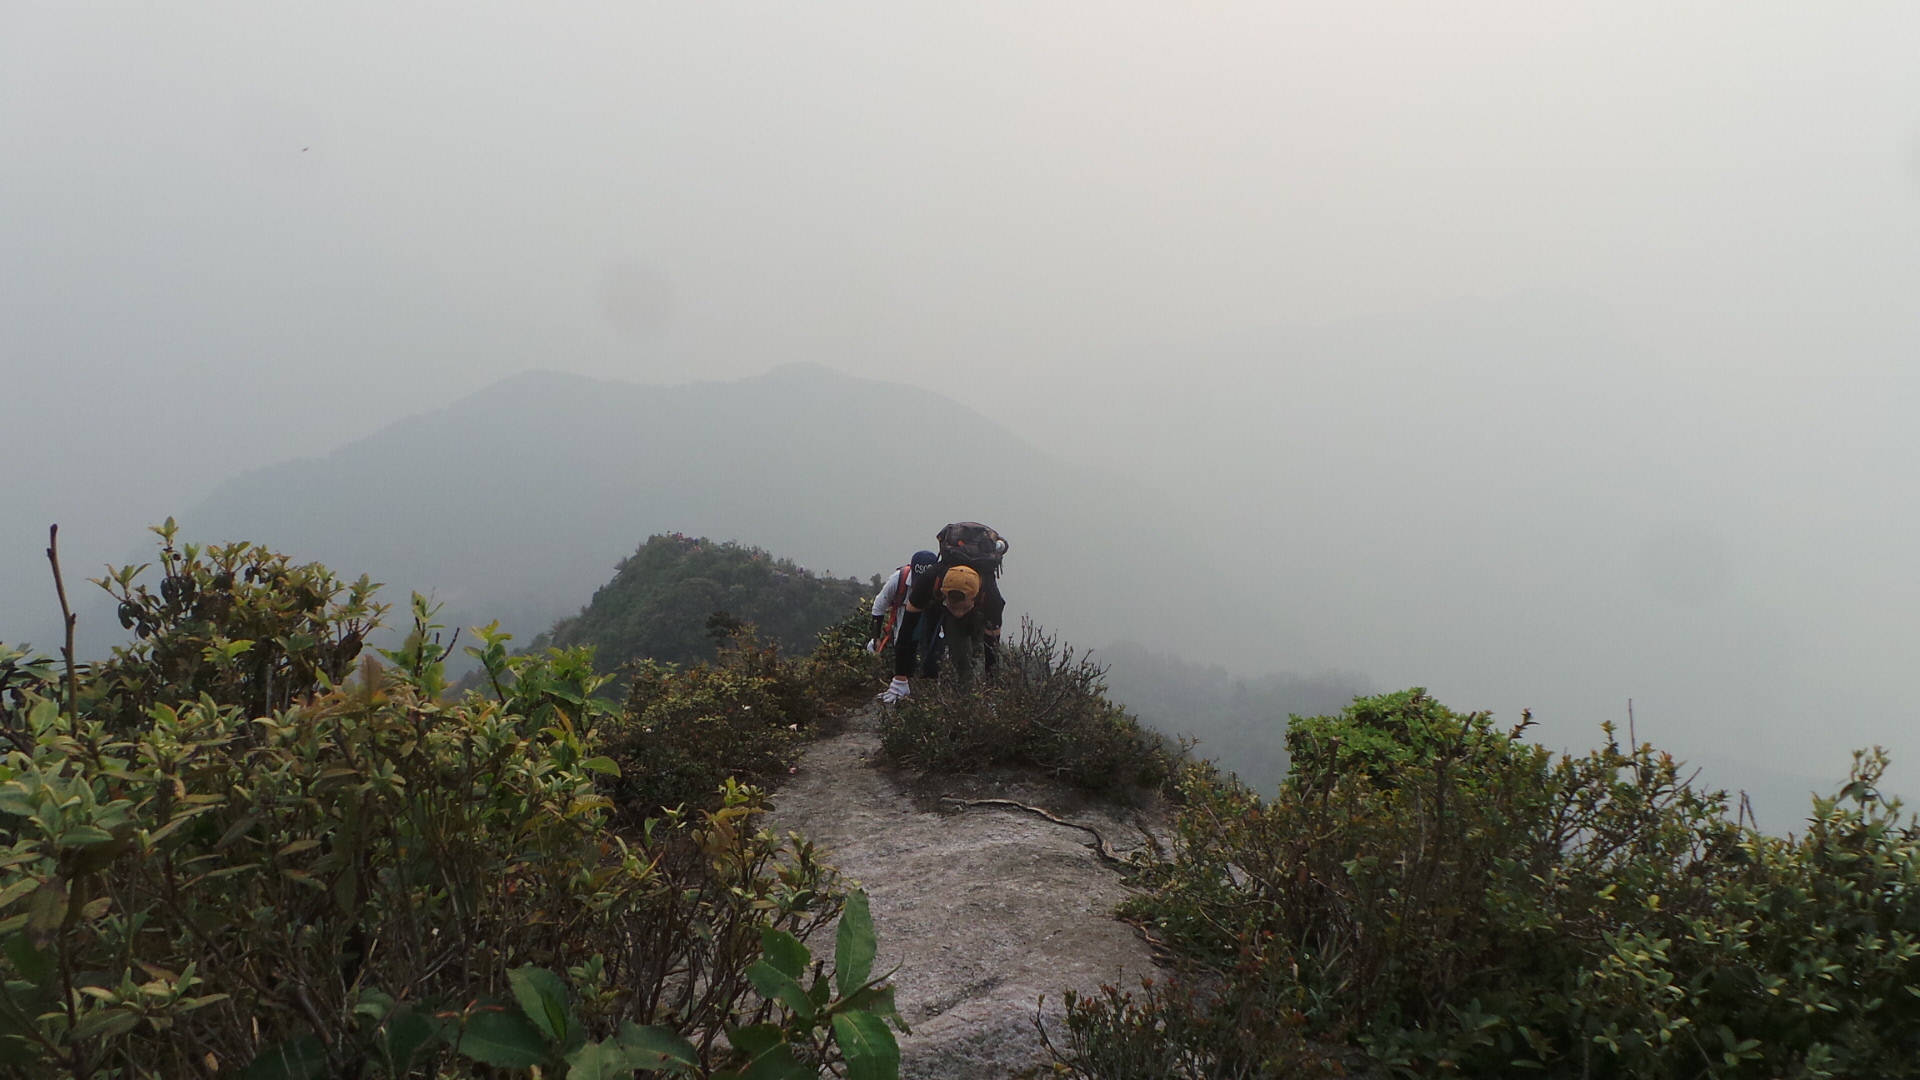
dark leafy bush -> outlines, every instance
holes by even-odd
[[[765,782],[783,778],[799,759],[823,704],[800,673],[800,663],[781,657],[776,646],[761,643],[748,627],[722,647],[718,660],[682,669],[643,660],[634,671],[623,715],[609,725],[605,745],[621,772],[612,786],[622,813],[644,817],[672,807],[705,805],[726,778]]]
[[[95,667],[88,685],[90,711],[123,724],[143,722],[153,707],[197,700],[204,692],[255,717],[289,707],[297,697],[323,681],[339,683],[351,672],[369,633],[387,609],[372,599],[378,586],[364,576],[348,584],[319,563],[296,565],[286,556],[246,542],[223,545],[178,544],[176,523],[170,519],[153,530],[161,539],[158,584],[152,590],[139,580],[146,566],[123,566],[96,582],[117,600],[119,622],[136,636],[133,645],[114,649],[112,659]]]
[[[224,1076],[283,1077],[474,1075],[468,1060],[507,1070],[549,1065],[549,1074],[620,1078],[654,1065],[696,1075],[792,1059],[794,1075],[844,1068],[841,1044],[813,1021],[831,1012],[833,1033],[852,1023],[880,1050],[872,1018],[892,1011],[865,963],[839,958],[833,985],[793,995],[762,968],[790,966],[801,941],[839,914],[845,896],[805,843],[759,829],[765,796],[728,781],[712,809],[662,815],[615,834],[602,784],[619,768],[598,750],[598,726],[609,718],[589,656],[580,649],[510,657],[504,636],[487,630],[474,650],[495,693],[445,697],[438,637],[421,602],[414,631],[383,663],[363,655],[351,678],[278,660],[271,693],[251,661],[262,611],[297,611],[314,631],[371,620],[367,592],[348,590],[313,608],[307,586],[330,575],[254,580],[209,569],[238,549],[183,549],[168,563],[146,643],[84,677],[80,715],[65,713],[54,666],[43,658],[0,647],[0,722],[10,746],[0,773],[0,1071],[27,1078]],[[691,1065],[645,1064],[640,1028],[653,1028]],[[528,1009],[529,994],[550,999],[559,976],[566,972],[568,1008]],[[174,646],[190,640],[219,654],[208,674]],[[156,703],[129,722],[127,686],[147,687]],[[548,1037],[536,1056],[513,1055],[530,1024]],[[252,707],[269,692],[289,703],[262,713]],[[168,608],[189,579],[196,602]]]
[[[1673,759],[1642,745],[1559,757],[1492,726],[1486,714],[1454,714],[1418,690],[1358,701],[1342,715],[1295,722],[1288,741],[1294,769],[1272,802],[1198,768],[1187,773],[1173,859],[1140,869],[1145,893],[1129,906],[1201,968],[1178,992],[1078,1000],[1069,1014],[1068,1072],[1097,1077],[1144,1075],[1111,1067],[1090,1047],[1142,1043],[1190,1077],[1293,1075],[1284,1069],[1246,1071],[1248,1037],[1275,1061],[1356,1046],[1377,1064],[1407,1075],[1618,1077],[1894,1077],[1920,1074],[1920,834],[1875,790],[1884,759],[1863,755],[1841,800],[1820,800],[1805,835],[1782,840],[1743,828],[1728,815],[1724,794],[1692,790]]]
[[[897,1078],[900,1052],[888,1024],[907,1031],[885,977],[871,974],[878,943],[864,893],[853,892],[838,923],[832,974],[795,936],[780,930],[763,930],[760,957],[745,973],[764,1002],[748,1023],[736,1024],[727,1031],[726,1069],[715,1075],[702,1068],[703,1050],[668,1026],[626,1023],[600,1041],[590,1041],[589,1025],[564,980],[549,970],[529,965],[508,972],[513,1001],[446,1020],[432,1036],[475,1062],[505,1069],[549,1070],[573,1080],[606,1080],[631,1077],[635,1072],[723,1078],[814,1078],[841,1062],[851,1077]],[[383,1064],[393,1056],[383,1052],[373,1060]]]
[[[1158,788],[1171,778],[1178,752],[1106,696],[1102,668],[1024,620],[1019,639],[1006,647],[994,677],[963,687],[953,680],[922,681],[914,696],[886,713],[881,722],[882,746],[895,761],[924,771],[968,773],[1005,766],[1035,768],[1055,778],[1100,793],[1116,795]]]
[[[885,681],[885,668],[880,659],[866,652],[864,645],[870,634],[869,604],[863,599],[853,605],[841,620],[819,633],[812,651],[801,660],[800,676],[820,698],[830,703],[847,704],[866,697],[879,690]]]
[[[718,612],[709,618],[710,632],[721,643],[716,661],[683,667],[643,661],[632,667],[625,709],[606,725],[606,749],[622,773],[611,785],[622,813],[638,817],[681,806],[710,806],[719,785],[728,778],[772,785],[789,774],[824,718],[877,685],[877,661],[863,649],[868,623],[864,612],[850,616],[819,634],[814,651],[796,660],[783,657],[777,646],[761,640],[756,628]]]
[[[1266,994],[1250,993],[1245,985],[1230,992],[1194,981],[1146,978],[1135,991],[1104,985],[1091,997],[1069,991],[1064,995],[1065,1019],[1055,1032],[1041,1027],[1042,1041],[1067,1075],[1144,1080],[1195,1077],[1241,1080],[1348,1075],[1337,1049],[1305,1037],[1296,988],[1266,982]]]

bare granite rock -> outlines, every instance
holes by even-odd
[[[1132,928],[1109,914],[1126,894],[1116,868],[1100,860],[1087,833],[1006,807],[969,807],[873,767],[879,744],[872,711],[856,716],[850,732],[816,743],[775,799],[774,828],[801,832],[815,842],[825,859],[867,889],[880,941],[879,972],[897,964],[896,998],[914,1034],[900,1038],[906,1080],[1000,1080],[1046,1060],[1035,1025],[1036,1014],[1057,1019],[1062,990],[1094,991],[1101,983],[1131,982],[1154,971],[1153,954]],[[1005,797],[1050,809],[1063,819],[1092,826],[1119,849],[1141,842],[1141,826],[1128,811],[1090,802],[1042,781],[960,792]]]

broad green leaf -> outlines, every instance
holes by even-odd
[[[390,1013],[382,1031],[379,1048],[389,1075],[397,1080],[407,1075],[414,1057],[435,1036],[435,1025],[417,1009],[410,1004],[401,1004]]]
[[[780,1025],[769,1023],[762,1023],[727,1031],[728,1041],[735,1048],[753,1057],[780,1045],[783,1038]]]
[[[45,997],[33,984],[17,980],[9,980],[6,989],[6,995],[13,1007],[0,1009],[0,1034],[28,1037],[39,1033],[32,1019],[45,1002]]]
[[[378,1021],[387,1016],[394,1009],[394,1002],[391,996],[376,990],[368,990],[362,992],[358,1003],[354,1005],[351,1011],[354,1015],[363,1016]]]
[[[112,1038],[132,1030],[140,1021],[140,1014],[129,1009],[110,1009],[91,1014],[77,1024],[71,1034],[72,1039]]]
[[[899,1080],[900,1055],[896,1040],[883,1019],[878,1014],[867,1012],[840,1013],[833,1017],[834,1036],[846,1061],[848,1080]]]
[[[693,1069],[697,1064],[697,1052],[692,1044],[668,1028],[660,1026],[638,1026],[629,1021],[624,1023],[617,1037],[618,1042],[628,1050],[630,1059],[637,1067],[652,1070],[680,1071]]]
[[[910,1029],[898,1011],[893,986],[880,987],[868,987],[843,1000],[841,1011],[862,1011],[881,1016],[891,1022],[896,1029],[911,1034]]]
[[[264,1048],[240,1074],[243,1080],[323,1080],[328,1076],[329,1070],[324,1047],[316,1037],[310,1035]]]
[[[582,767],[590,770],[617,777],[621,775],[620,767],[612,758],[604,756],[597,756],[586,760],[581,763]]]
[[[816,1012],[815,1003],[795,979],[762,960],[750,966],[745,973],[748,979],[762,996],[771,1000],[777,1000],[803,1019],[811,1020]]]
[[[80,846],[110,842],[114,839],[113,834],[96,826],[84,825],[76,825],[64,831],[57,840],[58,846]]]
[[[39,987],[46,987],[55,978],[55,958],[38,949],[26,935],[18,935],[7,942],[6,955],[22,979]]]
[[[534,1023],[519,1011],[495,1007],[481,1010],[470,1017],[457,1037],[456,1051],[474,1060],[501,1068],[520,1069],[542,1064],[549,1060],[546,1036]]]
[[[57,877],[47,881],[34,891],[30,906],[29,930],[37,934],[48,933],[62,926],[68,907],[68,895],[63,883]]]
[[[735,1048],[748,1055],[749,1063],[737,1070],[715,1074],[714,1080],[816,1080],[817,1073],[803,1065],[795,1058],[791,1047],[784,1041],[780,1028],[773,1024],[761,1024],[729,1031],[729,1041]]]
[[[627,1080],[634,1074],[634,1066],[629,1062],[626,1050],[612,1038],[601,1042],[587,1042],[564,1057],[567,1067],[567,1080]]]
[[[869,908],[868,898],[863,890],[856,890],[848,899],[837,929],[835,968],[836,985],[842,998],[851,995],[869,980],[877,950],[877,939]]]
[[[229,828],[214,844],[214,850],[221,850],[236,842],[257,825],[261,818],[261,814],[255,813],[241,819]]]
[[[16,1035],[0,1036],[0,1066],[8,1066],[22,1068],[40,1059],[40,1050],[38,1046],[27,1039]]]
[[[37,879],[31,878],[23,878],[0,891],[0,908],[4,908],[38,887],[39,883]]]
[[[509,983],[519,1005],[529,1018],[555,1043],[566,1043],[573,1025],[570,1021],[568,996],[565,984],[552,972],[536,966],[525,966],[509,972]]]
[[[72,860],[68,872],[72,876],[94,873],[108,866],[131,846],[133,831],[130,825],[121,825],[108,834],[108,840],[103,842],[88,842]]]
[[[770,928],[763,928],[761,932],[764,961],[796,981],[802,976],[811,958],[807,947],[791,934]]]

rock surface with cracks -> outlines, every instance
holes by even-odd
[[[774,828],[801,832],[815,842],[823,857],[867,889],[881,945],[877,972],[896,966],[897,1000],[914,1033],[901,1039],[905,1080],[999,1080],[1046,1060],[1035,1025],[1036,1009],[1050,1021],[1059,1017],[1062,990],[1092,991],[1104,982],[1131,982],[1155,970],[1147,943],[1109,913],[1126,894],[1117,869],[1099,859],[1088,833],[1005,807],[970,807],[918,790],[873,766],[879,744],[875,711],[856,714],[848,732],[814,744],[775,801]],[[1119,849],[1140,842],[1141,833],[1125,811],[1081,800],[1048,784],[1030,782],[963,794],[1002,796],[1050,809],[1066,820],[1092,826]]]

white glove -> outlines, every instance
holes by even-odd
[[[880,651],[880,647],[876,639],[870,639],[865,643],[864,650],[870,654],[877,656]]]

